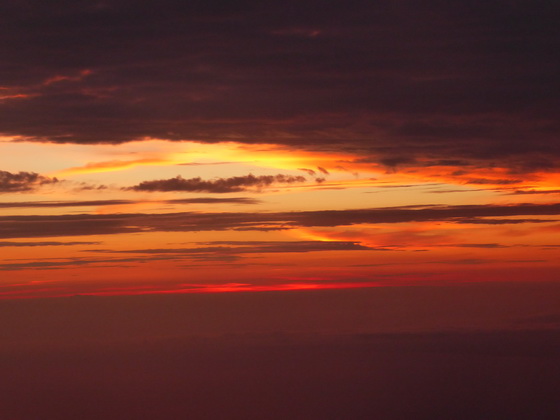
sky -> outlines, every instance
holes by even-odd
[[[407,2],[291,3],[238,2],[234,4],[166,2],[139,5],[128,2],[61,2],[57,7],[13,0],[2,5],[2,53],[0,97],[0,194],[1,271],[5,272],[1,298],[56,296],[356,287],[451,282],[554,280],[558,273],[560,190],[558,126],[557,31],[551,8],[491,1],[455,5],[431,2],[411,7]]]
[[[498,339],[511,340],[503,331],[553,331],[560,325],[556,303],[560,298],[560,107],[558,7],[551,1],[304,1],[180,1],[136,2],[125,0],[6,0],[0,6],[0,310],[19,321],[4,326],[4,342],[19,351],[24,341],[46,344],[55,336],[59,347],[84,338],[84,330],[103,342],[212,334],[232,345],[228,333],[378,334],[502,331]],[[130,311],[142,318],[149,313],[152,321],[139,325],[125,314]],[[336,345],[320,341],[334,359]],[[293,346],[312,346],[307,335]],[[27,418],[14,407],[14,418]],[[267,335],[266,346],[279,343]],[[106,330],[110,318],[117,327]]]

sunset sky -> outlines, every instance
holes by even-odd
[[[40,1],[8,0],[0,3],[0,297],[6,317],[39,300],[41,316],[22,322],[39,335],[39,318],[52,316],[72,299],[81,299],[100,322],[111,317],[92,308],[93,296],[124,308],[135,295],[146,311],[176,326],[159,335],[154,325],[140,333],[152,336],[182,334],[180,323],[159,317],[163,297],[220,294],[234,300],[211,300],[199,310],[232,315],[248,298],[263,323],[245,317],[232,319],[238,331],[293,331],[343,333],[555,328],[559,327],[560,275],[560,77],[558,7],[553,1],[263,1],[184,1],[70,0]],[[299,326],[290,315],[278,322],[274,295],[301,316]],[[227,333],[228,328],[192,323],[190,333]],[[136,337],[132,324],[122,321],[120,333]],[[72,338],[84,333],[75,325]],[[233,297],[243,291],[253,297]]]
[[[504,9],[499,2],[466,2],[447,7],[430,3],[411,8],[404,2],[371,2],[289,4],[240,2],[230,4],[163,2],[156,7],[124,2],[62,1],[58,6],[12,1],[2,4],[0,87],[0,171],[1,298],[56,296],[360,287],[473,282],[555,280],[559,273],[560,189],[556,18],[544,7],[525,8],[521,3]]]

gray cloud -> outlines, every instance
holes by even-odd
[[[236,176],[228,178],[219,178],[211,180],[202,180],[200,177],[185,179],[180,176],[173,178],[162,180],[145,181],[135,186],[126,189],[137,191],[146,191],[150,192],[157,191],[174,191],[197,192],[225,193],[245,191],[248,188],[253,188],[260,189],[276,183],[292,184],[305,182],[306,178],[302,176],[293,176],[280,174],[276,175],[267,175],[255,176],[251,174],[244,176]]]
[[[216,204],[220,203],[239,204],[257,204],[261,202],[260,200],[252,198],[244,197],[217,198],[210,197],[206,197],[202,198],[197,198],[177,199],[167,200],[166,203],[183,204]]]
[[[43,185],[52,184],[59,182],[57,178],[49,178],[33,172],[23,172],[13,173],[5,171],[0,171],[0,193],[26,192],[31,191]]]
[[[259,212],[247,213],[239,212],[205,213],[189,212],[154,214],[76,214],[52,216],[0,216],[0,238],[32,238],[66,236],[97,235],[157,231],[176,231],[243,230],[274,230],[301,227],[344,226],[363,224],[444,221],[456,223],[513,224],[533,222],[549,223],[554,221],[535,218],[522,220],[504,218],[515,216],[543,216],[560,215],[560,203],[548,204],[482,205],[438,206],[416,206],[345,210],[304,211],[294,212]]]
[[[521,179],[492,179],[476,178],[473,178],[466,180],[467,185],[468,184],[479,185],[510,185],[522,183],[524,181]]]
[[[496,243],[468,243],[466,244],[459,244],[447,245],[450,246],[456,247],[475,248],[485,248],[492,249],[501,248],[505,248],[510,247],[505,245]]]
[[[19,202],[0,202],[0,208],[52,208],[102,206],[123,205],[140,203],[159,202],[174,204],[218,204],[222,203],[235,204],[257,204],[261,201],[252,198],[242,197],[214,198],[212,197],[202,197],[198,198],[192,198],[165,200],[161,201],[137,200],[120,200],[116,199],[112,200],[66,201],[41,201]]]
[[[555,189],[557,190],[541,190],[543,191],[537,190],[517,190],[513,192],[506,194],[521,195],[528,195],[549,194],[560,194],[560,189]]]

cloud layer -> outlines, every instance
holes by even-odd
[[[230,229],[237,230],[260,230],[264,231],[302,227],[348,226],[352,225],[442,221],[465,224],[515,224],[531,222],[536,223],[554,222],[555,220],[538,218],[542,216],[560,216],[560,203],[548,204],[478,205],[397,207],[370,209],[280,212],[235,213],[231,212],[216,213],[192,212],[149,214],[74,214],[50,216],[0,216],[0,238],[21,238],[96,235],[158,231],[175,232],[217,231]],[[531,216],[531,218],[517,218],[520,216]]]
[[[245,1],[228,4],[183,3],[172,0],[141,4],[114,0],[100,4],[58,0],[48,4],[9,2],[0,7],[3,23],[0,36],[7,41],[0,45],[0,133],[56,142],[95,143],[116,143],[149,137],[177,140],[264,142],[310,147],[351,150],[390,166],[451,160],[468,164],[503,164],[515,171],[557,169],[560,156],[558,109],[560,35],[553,2],[536,1],[443,3],[438,1],[415,2],[365,1],[302,2],[291,0],[280,3]]]
[[[11,202],[0,202],[0,209],[17,208],[52,208],[106,206],[110,206],[131,205],[141,203],[154,203],[159,202],[173,204],[219,204],[223,203],[230,204],[255,204],[260,201],[252,198],[242,197],[212,198],[214,197],[201,197],[197,198],[176,199],[157,201],[135,200],[114,199],[109,200],[55,201],[33,201]]]
[[[49,178],[33,172],[23,172],[13,173],[6,171],[0,171],[0,193],[29,192],[43,185],[52,184],[59,182],[57,178]]]

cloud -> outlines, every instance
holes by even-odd
[[[34,190],[46,184],[54,184],[60,181],[56,178],[49,178],[33,172],[23,172],[13,173],[5,171],[0,171],[0,193],[4,193],[25,192]]]
[[[190,248],[170,248],[148,249],[112,250],[97,250],[97,252],[114,253],[149,254],[155,255],[162,254],[173,254],[187,256],[199,256],[200,254],[215,255],[234,255],[249,254],[272,253],[296,253],[326,251],[337,251],[376,250],[380,250],[384,251],[389,250],[384,248],[374,248],[362,245],[358,242],[346,241],[215,241],[201,243],[210,246]]]
[[[491,225],[514,224],[537,223],[548,223],[555,220],[539,219],[530,219],[526,218],[520,219],[504,219],[482,218],[475,218],[470,217],[466,218],[458,218],[452,221],[457,223],[470,224],[484,224]]]
[[[121,143],[135,139],[154,138],[216,142],[272,143],[326,150],[343,150],[392,167],[441,162],[471,164],[502,164],[514,171],[557,170],[560,154],[557,92],[559,85],[556,62],[557,34],[554,2],[518,2],[505,13],[502,2],[488,2],[478,8],[466,1],[459,4],[430,0],[420,3],[407,0],[398,3],[355,1],[350,8],[345,2],[330,2],[327,8],[314,1],[310,4],[290,0],[280,3],[241,2],[194,6],[172,0],[162,0],[157,3],[110,2],[103,7],[92,7],[93,3],[56,0],[48,7],[40,2],[11,2],[0,10],[6,23],[1,30],[4,38],[12,40],[1,45],[0,80],[9,94],[19,98],[0,102],[0,133],[43,141],[82,143]]]
[[[227,178],[219,178],[207,181],[200,178],[200,177],[185,179],[180,176],[173,178],[163,180],[145,181],[135,186],[127,188],[128,190],[154,192],[155,191],[173,191],[196,192],[227,193],[244,191],[248,188],[252,188],[261,189],[276,183],[284,183],[289,184],[306,182],[306,178],[302,176],[279,175],[269,175],[255,176],[250,174],[245,176],[238,176]]]
[[[12,202],[0,202],[0,208],[58,208],[71,207],[94,206],[105,206],[116,205],[131,204],[136,202],[129,200],[99,200],[79,201],[46,201]]]
[[[98,245],[102,242],[55,242],[51,241],[45,242],[20,242],[0,241],[0,247],[32,247],[55,246],[64,246],[87,245]]]
[[[139,159],[126,161],[118,160],[88,163],[84,166],[69,168],[61,171],[57,174],[63,175],[81,174],[116,171],[132,168],[139,166],[159,166],[170,162],[163,159],[146,158],[144,159]]]
[[[252,198],[242,197],[215,198],[211,197],[201,197],[199,198],[191,198],[153,201],[147,200],[125,200],[113,199],[109,200],[69,201],[41,201],[19,202],[0,202],[0,208],[54,208],[103,206],[126,205],[141,203],[159,203],[182,204],[219,204],[223,203],[230,204],[257,204],[261,201]]]
[[[496,243],[466,243],[464,244],[451,244],[446,246],[450,246],[455,247],[478,248],[487,248],[489,249],[506,248],[510,246]]]
[[[524,181],[521,179],[491,179],[477,178],[473,178],[471,179],[467,179],[466,182],[467,184],[480,185],[510,185],[522,183]]]
[[[34,269],[43,270],[61,269],[94,264],[111,265],[120,265],[132,263],[142,263],[150,261],[171,260],[180,261],[184,260],[205,261],[237,261],[241,255],[268,253],[300,253],[326,251],[342,251],[387,250],[367,247],[355,242],[333,241],[328,242],[316,241],[240,242],[217,242],[206,243],[213,246],[189,248],[133,249],[127,250],[114,250],[106,249],[90,250],[86,252],[95,252],[105,254],[139,254],[143,257],[117,258],[76,258],[48,260],[38,260],[22,262],[0,264],[0,270],[6,271]],[[68,245],[88,245],[99,244],[99,242],[40,242],[34,243],[0,242],[0,246],[19,246]]]
[[[79,192],[88,191],[100,191],[107,190],[110,188],[106,185],[100,184],[94,184],[83,182],[79,182],[77,187],[72,190]]]
[[[513,192],[506,194],[521,195],[526,195],[547,194],[560,194],[560,189],[555,189],[553,190],[517,190]]]
[[[165,202],[169,203],[180,204],[215,204],[219,203],[242,204],[257,204],[262,201],[252,198],[244,197],[215,198],[211,197],[205,197],[203,198],[196,198],[178,199],[166,200]]]
[[[0,263],[0,271],[7,271],[30,270],[36,269],[39,270],[51,270],[69,268],[94,264],[101,264],[104,266],[122,265],[132,263],[141,263],[146,262],[146,259],[138,258],[120,258],[104,259],[69,258],[71,259],[59,260],[36,260],[27,262],[9,263]],[[151,260],[167,260],[167,257],[152,257]]]
[[[383,224],[443,221],[455,223],[464,223],[515,224],[531,222],[551,223],[555,220],[533,218],[523,220],[506,218],[521,216],[553,216],[560,215],[560,203],[548,204],[425,206],[392,207],[367,209],[279,212],[224,212],[218,213],[188,212],[153,214],[74,214],[51,216],[47,215],[35,216],[0,216],[0,238],[33,238],[67,236],[98,235],[125,233],[164,231],[171,232],[185,232],[230,230],[274,230],[301,227],[347,226],[363,224]]]

